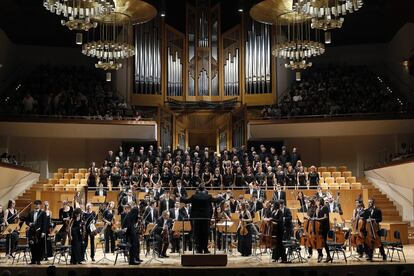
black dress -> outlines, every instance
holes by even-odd
[[[219,173],[219,175],[213,174],[212,181],[212,183],[211,181],[213,187],[221,187],[221,183],[222,185],[221,181],[222,177]]]
[[[282,186],[284,186],[286,184],[285,181],[286,179],[286,175],[284,171],[282,169],[281,171],[277,171],[276,173],[276,177],[277,183],[281,185]]]
[[[266,180],[266,174],[262,172],[263,173],[260,173],[256,174],[255,178],[259,186],[265,186]]]
[[[297,174],[299,183],[298,184],[299,188],[300,186],[301,188],[306,186],[306,176],[305,172],[298,172]]]
[[[111,173],[111,179],[112,187],[118,187],[121,181],[121,175],[118,173]]]
[[[294,171],[290,171],[292,172],[287,172],[286,175],[286,186],[291,187],[297,186],[296,185],[296,175]]]
[[[183,173],[182,176],[182,186],[187,187],[191,185],[191,182],[192,178],[190,173],[186,174],[187,173]]]
[[[273,181],[274,177],[274,173],[272,172],[268,173],[266,175],[266,180],[267,186],[272,186],[270,187],[274,186],[274,182]]]
[[[319,174],[316,172],[309,172],[308,176],[309,180],[309,185],[313,187],[317,187],[319,184]]]
[[[172,178],[170,173],[162,173],[161,177],[162,187],[169,187],[171,179]]]
[[[223,186],[226,187],[231,187],[233,184],[233,174],[229,174],[225,173],[223,176]]]
[[[200,174],[194,174],[191,179],[191,183],[192,187],[197,187],[201,184],[202,180]]]
[[[234,178],[235,176],[235,186],[237,187],[241,187],[245,186],[244,180],[244,176],[243,174],[235,173]]]
[[[238,250],[241,254],[243,256],[250,256],[252,252],[252,230],[251,225],[246,225],[246,227],[248,232],[245,236],[240,234],[240,228],[238,231]],[[240,220],[243,219],[248,219],[247,211],[244,212],[239,215]]]
[[[255,179],[255,176],[252,174],[246,174],[244,178],[244,181],[248,183],[245,185],[251,184],[249,183],[254,183]]]
[[[20,234],[16,231],[14,231],[10,234],[6,235],[6,254],[12,254],[17,246],[19,235]],[[17,217],[17,210],[15,209],[8,209],[7,221],[9,224],[13,224],[15,221]]]
[[[72,236],[71,245],[71,259],[70,263],[73,264],[77,264],[81,263],[82,259],[82,230],[81,221],[80,219],[78,220],[73,220],[73,222],[71,226],[71,238]]]
[[[174,172],[174,174],[172,176],[172,186],[175,187],[177,186],[176,182],[177,180],[181,180],[182,176],[181,178],[181,174],[179,171],[178,173]]]

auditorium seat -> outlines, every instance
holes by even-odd
[[[78,171],[78,169],[74,168],[69,168],[68,171],[68,173],[76,174]]]
[[[79,179],[79,180],[84,178],[84,173],[75,173],[74,177],[75,179]]]
[[[73,174],[71,173],[65,173],[64,176],[65,179],[72,179],[73,178]]]
[[[325,182],[323,177],[320,177],[319,180],[319,184],[323,184]]]
[[[87,179],[80,179],[80,185],[85,186],[87,185]]]
[[[55,190],[56,191],[64,191],[64,185],[62,184],[57,184],[54,186]]]
[[[322,172],[321,177],[326,178],[331,177],[331,173],[329,172]]]
[[[60,173],[62,173],[62,175],[66,172],[66,168],[58,168],[57,172]]]
[[[58,184],[59,180],[57,179],[53,179],[55,178],[51,179],[48,179],[48,184],[52,184],[53,185]]]
[[[362,184],[359,182],[355,182],[357,183],[351,183],[351,189],[362,189]]]
[[[84,188],[85,187],[81,185],[77,185],[76,187],[76,191],[82,191]]]
[[[327,190],[328,188],[328,184],[326,183],[321,183],[320,186],[323,190]]]
[[[321,173],[323,172],[326,172],[327,170],[327,168],[325,167],[319,167],[318,166],[317,171]]]
[[[59,179],[63,178],[63,173],[61,173],[57,172],[59,173],[54,173],[53,176],[54,179]]]
[[[56,185],[63,185],[64,186],[69,184],[69,179],[59,179],[59,184]]]
[[[338,190],[340,186],[338,185],[340,184],[336,183],[332,182],[334,183],[328,183],[328,185],[329,189]]]
[[[344,189],[350,189],[350,183],[343,183],[339,184],[341,190]]]
[[[332,173],[332,172],[336,172],[337,170],[336,166],[330,166],[330,168],[329,166],[327,170]]]
[[[81,173],[85,174],[89,171],[85,168],[79,168],[78,172]]]
[[[325,179],[325,183],[330,184],[334,183],[335,182],[333,177],[326,177]]]
[[[353,176],[349,177],[346,177],[346,182],[350,183],[354,183],[357,182],[356,179],[356,177],[351,177]]]
[[[89,174],[91,173],[85,173],[85,179],[88,179],[89,178]]]
[[[80,184],[80,180],[78,179],[70,179],[69,185],[70,184],[71,185],[75,185],[75,186]]]
[[[352,176],[352,172],[350,171],[344,171],[343,173],[342,171],[342,176],[345,177],[345,178],[350,177]]]
[[[72,184],[69,184],[65,186],[65,190],[68,191],[75,191],[76,187],[76,186]]]
[[[333,176],[336,180],[337,177],[341,177],[341,172],[332,172],[332,178]]]
[[[342,172],[347,171],[347,166],[339,166],[338,169],[338,171],[342,173]]]
[[[343,177],[337,177],[336,179],[335,177],[335,182],[339,184],[344,183],[345,183],[345,178]]]

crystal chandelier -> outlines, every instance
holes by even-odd
[[[331,43],[331,35],[329,31],[333,29],[341,29],[344,22],[344,16],[355,11],[357,11],[361,8],[363,4],[363,0],[298,0],[293,7],[294,11],[300,14],[306,14],[312,17],[311,26],[312,28],[321,30],[325,31],[325,43]]]
[[[311,21],[309,17],[295,12],[290,12],[279,16],[276,22],[277,29],[276,34],[276,43],[273,48],[272,51],[273,56],[287,60],[285,67],[292,70],[303,70],[312,66],[312,62],[309,61],[310,58],[322,55],[325,51],[325,45],[319,41],[320,31],[311,29]]]
[[[132,57],[135,53],[135,49],[129,40],[129,34],[131,30],[131,24],[129,15],[115,12],[99,17],[99,27],[93,30],[88,33],[88,42],[82,46],[82,54],[92,57],[97,58],[96,68],[106,70],[117,70],[122,68],[122,60]]]
[[[82,31],[87,31],[91,29],[97,27],[97,22],[91,19],[97,16],[100,16],[109,12],[113,11],[114,7],[112,0],[44,0],[43,3],[44,7],[51,12],[64,17],[61,21],[62,25],[67,27],[69,30]],[[76,38],[76,44],[82,44],[82,33],[77,33]]]

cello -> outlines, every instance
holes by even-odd
[[[369,218],[368,218],[365,223],[365,230],[366,232],[365,243],[369,249],[374,250],[372,249],[379,248],[381,245],[381,239],[379,234],[379,226],[375,219]]]

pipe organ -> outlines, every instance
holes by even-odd
[[[268,105],[276,102],[275,68],[276,64],[271,55],[272,33],[272,27],[252,20],[247,14],[240,14],[240,22],[226,30],[222,30],[221,23],[220,3],[212,6],[209,0],[195,0],[186,2],[186,22],[179,30],[168,24],[168,16],[164,18],[159,17],[149,22],[135,26],[135,42],[136,46],[134,82],[135,89],[130,98],[132,105],[159,106],[167,106],[171,107],[181,103],[190,102],[195,104],[201,101],[212,103],[203,107],[228,102],[235,102],[237,106],[246,105]]]
[[[162,35],[160,23],[160,20],[155,19],[147,23],[138,25],[135,28],[135,93],[140,94],[161,94],[161,78],[162,74],[161,53],[161,39]]]
[[[261,94],[272,93],[271,80],[271,26],[254,21],[249,17],[246,16],[245,23],[246,21],[246,26],[245,57],[245,90],[247,94]]]
[[[168,28],[167,33],[167,97],[179,97],[183,96],[183,66],[184,58],[183,60],[184,48],[184,36],[179,34],[179,33],[171,28]]]

